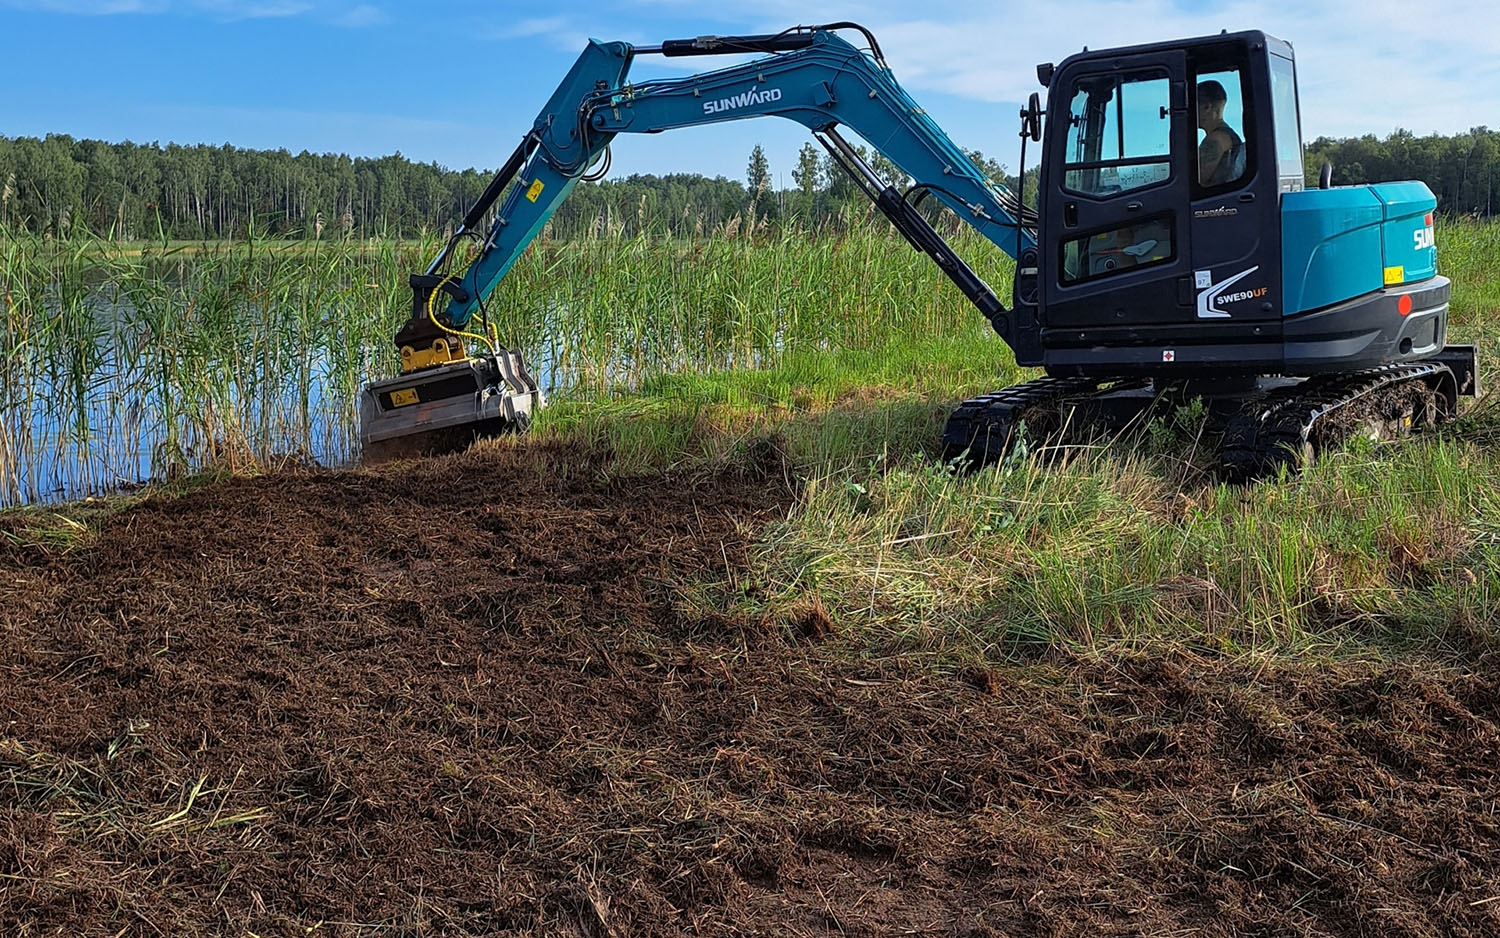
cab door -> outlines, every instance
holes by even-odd
[[[1176,50],[1082,59],[1063,64],[1051,81],[1041,240],[1045,256],[1043,328],[1050,333],[1069,329],[1068,343],[1096,341],[1091,331],[1103,328],[1114,334],[1136,327],[1189,322],[1195,317],[1191,257],[1188,249],[1190,184],[1195,167],[1194,122],[1189,107],[1186,52]]]
[[[1206,112],[1199,124],[1217,121],[1242,140],[1242,155],[1234,164],[1227,158],[1215,174],[1198,173],[1192,185],[1191,236],[1197,319],[1224,334],[1267,343],[1281,341],[1282,296],[1280,192],[1302,186],[1302,163],[1294,84],[1289,73],[1277,84],[1267,70],[1267,41],[1285,45],[1260,33],[1190,48],[1188,65],[1195,112]],[[1288,101],[1284,108],[1272,99],[1273,83]],[[1217,118],[1212,114],[1220,97],[1224,102]]]

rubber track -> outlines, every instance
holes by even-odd
[[[1296,385],[1280,389],[1247,406],[1247,411],[1231,419],[1226,428],[1220,451],[1220,466],[1223,473],[1232,479],[1247,479],[1273,473],[1283,466],[1293,470],[1299,468],[1309,440],[1319,420],[1349,403],[1375,392],[1417,380],[1433,384],[1452,372],[1444,365],[1432,361],[1406,364],[1393,364],[1351,373],[1316,377]]]
[[[981,466],[1002,458],[1015,442],[1015,429],[1028,415],[1079,392],[1095,390],[1100,382],[1092,379],[1043,377],[964,401],[950,414],[943,433],[944,459],[950,461],[965,456],[973,466]]]

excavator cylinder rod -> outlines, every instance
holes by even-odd
[[[637,46],[633,48],[637,54],[648,53],[658,53],[667,57],[677,57],[739,53],[776,53],[808,48],[815,40],[812,32],[788,32],[779,34],[767,34],[744,36],[704,36],[691,39],[665,40],[658,46]]]

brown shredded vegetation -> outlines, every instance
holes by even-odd
[[[777,621],[734,610],[757,607],[746,569],[746,539],[791,504],[782,466],[609,478],[593,454],[559,445],[504,448],[359,473],[298,472],[217,482],[175,498],[153,498],[92,522],[88,538],[62,550],[29,550],[20,535],[0,542],[0,928],[5,935],[571,935],[780,934],[1478,936],[1500,934],[1500,677],[1400,665],[1271,666],[1169,653],[1151,657],[1050,655],[1040,663],[947,669],[916,657],[867,658],[856,629],[813,600]],[[1181,579],[1162,594],[1212,617],[1226,600],[1211,583]],[[1413,550],[1399,562],[1415,577],[1432,558]]]

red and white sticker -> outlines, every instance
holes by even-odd
[[[1162,361],[1169,363],[1175,361],[1175,350],[1163,350],[1162,355]]]

